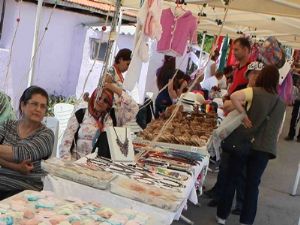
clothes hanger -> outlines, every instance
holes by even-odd
[[[186,11],[183,7],[182,5],[184,4],[184,1],[178,0],[176,0],[176,6],[174,12],[175,10],[175,15],[178,16],[179,16],[183,15]]]
[[[176,5],[175,9],[183,9],[181,10],[186,11],[182,6],[183,4],[176,3]]]

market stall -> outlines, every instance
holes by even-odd
[[[200,177],[202,183],[206,175],[209,159],[207,155],[196,153],[190,153],[199,160],[192,161],[194,165],[189,166],[183,162],[172,161],[172,156],[177,155],[173,159],[179,158],[179,155],[187,155],[185,152],[173,150],[152,149],[143,150],[138,153],[139,156],[138,165],[144,165],[143,167],[137,166],[133,166],[120,163],[115,163],[110,160],[102,158],[97,158],[95,154],[87,156],[72,164],[54,160],[44,163],[44,167],[50,174],[44,178],[44,190],[48,190],[52,191],[61,197],[71,196],[88,201],[94,200],[102,202],[111,207],[120,207],[124,205],[149,215],[156,222],[153,224],[171,224],[173,220],[177,220],[180,218],[182,211],[186,208],[188,200],[195,204],[199,203],[195,184]],[[56,170],[59,166],[63,170]],[[183,156],[180,160],[184,161]]]
[[[178,220],[190,200],[194,205],[198,203],[197,188],[201,193],[209,162],[209,155],[206,148],[208,142],[217,124],[217,115],[211,111],[208,104],[202,108],[194,102],[187,101],[185,106],[180,95],[175,98],[170,97],[171,105],[160,117],[148,124],[147,128],[138,134],[136,140],[130,141],[130,129],[113,126],[98,131],[107,133],[107,140],[110,147],[111,159],[101,157],[95,153],[82,158],[75,162],[68,162],[63,160],[51,159],[45,162],[43,168],[49,173],[44,179],[44,190],[54,192],[59,198],[68,200],[58,200],[47,192],[38,193],[30,192],[22,193],[10,199],[0,207],[7,216],[0,217],[6,220],[14,219],[18,220],[25,216],[27,220],[54,217],[59,214],[65,217],[58,217],[63,220],[85,220],[86,218],[70,217],[73,213],[80,214],[79,205],[90,209],[89,203],[83,203],[78,200],[70,200],[70,196],[86,201],[94,201],[113,208],[121,208],[125,206],[142,214],[130,211],[130,218],[141,218],[145,220],[139,224],[146,224],[146,217],[151,219],[154,224],[171,224],[173,220]],[[221,45],[222,41],[219,35],[224,35],[223,26],[230,37],[236,37],[237,32],[225,24],[227,15],[232,19],[228,12],[229,6],[218,10],[223,19],[216,19],[217,26],[221,28],[215,29],[216,23],[209,18],[205,19],[204,6],[191,7],[192,3],[185,7],[176,1],[176,6],[170,2],[158,1],[145,1],[137,15],[137,29],[132,57],[126,77],[120,85],[124,89],[131,91],[138,85],[139,99],[143,104],[147,85],[156,79],[156,69],[170,59],[177,63],[170,71],[171,75],[167,80],[173,80],[181,68],[187,69],[186,64],[190,55],[188,49],[197,44],[197,32],[200,30],[218,35],[215,42]],[[120,1],[116,0],[107,48],[98,84],[99,91],[96,96],[100,99],[108,74],[109,62],[114,51],[112,42],[116,40],[115,30],[117,23],[122,24]],[[129,221],[128,211],[120,211],[115,214],[108,210],[111,217],[104,218],[106,211],[95,205],[93,211],[100,212],[96,215],[83,214],[107,224],[118,219],[127,217],[126,221],[118,224],[134,224],[134,221]],[[203,69],[208,63],[204,63],[203,68],[199,67],[194,82],[190,82],[185,88],[190,92],[203,74]],[[24,211],[28,204],[32,207],[48,209],[48,212],[32,211],[29,217]],[[261,32],[262,28],[249,27],[249,34]],[[170,87],[165,82],[157,93],[160,94]],[[222,51],[227,52],[228,37],[226,36]],[[211,14],[215,14],[215,6],[205,10]],[[107,15],[106,24],[100,28],[105,32],[108,19]],[[284,15],[279,15],[277,20],[282,21]],[[200,65],[200,57],[194,60]],[[157,65],[152,64],[153,60],[157,60]],[[148,67],[144,75],[143,67]],[[32,75],[28,78],[31,85]],[[55,203],[60,210],[56,211]],[[37,49],[33,48],[34,56]],[[103,118],[97,117],[97,122]],[[16,209],[15,203],[20,204]],[[72,205],[71,209],[65,205]],[[163,57],[165,62],[160,62]],[[154,68],[148,68],[150,64]],[[118,110],[117,105],[113,108]],[[213,45],[211,51],[215,50]],[[148,47],[153,43],[152,48]]]

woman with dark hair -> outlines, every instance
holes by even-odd
[[[124,74],[128,69],[129,65],[131,61],[131,57],[132,51],[129,49],[125,48],[120,50],[119,51],[115,57],[114,65],[108,70],[108,75],[106,79],[106,81],[115,83],[120,87],[122,87],[124,82],[123,72]]]
[[[228,166],[225,170],[224,184],[217,210],[217,223],[224,224],[230,213],[235,190],[239,177],[242,176],[243,167],[246,167],[246,176],[245,193],[242,210],[240,217],[240,223],[249,225],[254,223],[256,214],[260,180],[267,165],[269,160],[276,158],[277,152],[276,152],[278,136],[283,120],[285,109],[285,105],[278,95],[277,90],[279,82],[279,70],[274,66],[269,65],[264,67],[261,71],[256,80],[255,87],[250,87],[236,92],[231,95],[232,103],[239,112],[247,114],[243,120],[243,124],[234,131],[236,138],[251,141],[252,145],[250,150],[245,149],[238,151],[231,149],[224,149],[222,150],[229,153]],[[244,105],[247,101],[247,106]]]
[[[164,59],[164,63],[157,71],[157,75],[156,73],[157,79],[157,86],[160,91],[164,86],[168,84],[169,80],[172,79],[175,73],[176,62],[176,58],[172,56],[169,56],[165,55]]]
[[[87,109],[80,109],[74,113],[74,115],[70,118],[65,132],[60,147],[60,157],[61,157],[67,160],[76,160],[91,153],[93,148],[92,144],[94,136],[98,131],[103,133],[105,126],[122,126],[134,119],[138,111],[138,106],[132,98],[124,91],[115,84],[113,83],[106,83],[102,91],[98,88],[94,91],[89,100]],[[116,107],[112,110],[113,104]],[[97,95],[101,92],[100,96]]]
[[[41,160],[46,159],[51,155],[54,142],[54,135],[52,131],[43,125],[42,121],[47,111],[48,105],[48,93],[43,89],[36,86],[31,86],[24,91],[20,99],[19,106],[21,118],[16,121],[8,121],[0,126],[0,166],[0,199],[8,197],[24,190],[42,190],[43,185],[41,178],[44,174],[43,170],[41,168]]]
[[[191,80],[189,76],[185,74],[180,70],[176,71],[178,72],[174,71],[174,75],[176,72],[174,79],[170,78],[168,82],[168,87],[161,91],[157,97],[155,101],[155,117],[158,118],[160,114],[164,112],[168,106],[172,105],[181,95],[183,93],[187,92],[188,88],[188,82]]]

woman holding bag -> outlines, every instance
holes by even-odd
[[[212,137],[208,145],[208,149],[213,156],[215,152],[217,160],[221,160],[219,167],[219,171],[216,183],[212,189],[206,193],[212,200],[207,205],[211,207],[216,207],[220,198],[223,185],[224,173],[224,167],[225,171],[228,164],[227,159],[228,153],[224,152],[220,155],[219,149],[223,140],[232,133],[235,129],[241,125],[243,117],[247,114],[245,113],[239,113],[235,108],[230,99],[224,102],[223,108],[224,112],[229,114],[223,119],[221,123],[217,129],[213,131]],[[245,75],[249,82],[248,83],[247,87],[255,87],[255,83],[258,75],[263,68],[263,64],[257,61],[255,61],[248,65],[248,68]],[[242,208],[244,196],[244,180],[245,175],[240,177],[239,182],[236,188],[236,203],[234,208],[231,214],[240,215]],[[247,109],[249,109],[251,105],[251,101],[247,103]],[[233,92],[238,91],[237,89]],[[240,90],[245,88],[241,88]]]
[[[274,66],[269,65],[263,68],[256,81],[255,87],[246,89],[236,92],[231,95],[231,99],[234,106],[240,113],[247,113],[247,115],[243,120],[243,124],[224,140],[222,144],[223,151],[229,152],[229,165],[225,174],[227,178],[223,178],[226,182],[223,187],[221,198],[218,205],[217,214],[217,220],[218,224],[225,224],[226,220],[230,213],[235,190],[239,176],[242,176],[243,167],[246,166],[247,171],[246,178],[245,197],[242,210],[240,217],[240,223],[249,225],[254,223],[257,208],[258,192],[261,177],[270,159],[276,158],[277,139],[282,122],[285,110],[285,105],[278,95],[277,90],[279,79],[279,74],[278,69]],[[247,105],[248,111],[245,107],[245,102],[251,102]]]

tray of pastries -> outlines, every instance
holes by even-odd
[[[217,123],[217,118],[215,113],[205,113],[197,112],[189,113],[183,112],[183,108],[179,106],[179,109],[173,119],[166,128],[162,135],[159,137],[158,142],[170,143],[184,145],[192,146],[201,147],[205,146],[213,131],[216,127]],[[171,116],[176,106],[170,106],[162,116],[158,119],[153,121],[148,125],[146,129],[139,133],[139,135],[142,139],[152,141],[158,134],[163,126],[166,122]]]

